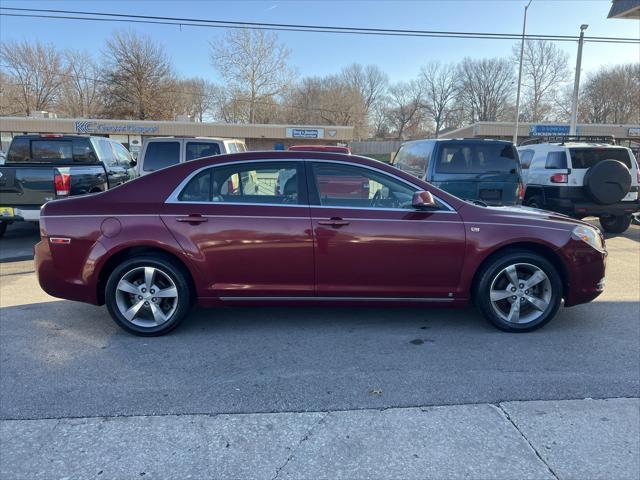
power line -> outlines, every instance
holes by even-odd
[[[390,36],[423,37],[477,39],[514,40],[523,38],[521,34],[478,32],[439,31],[353,27],[250,22],[170,17],[99,12],[49,9],[18,8],[0,7],[0,10],[11,11],[30,12],[34,13],[4,13],[0,12],[0,16],[39,18],[91,21],[135,23],[201,27],[212,28],[228,28],[321,33]],[[640,38],[616,37],[585,37],[585,41],[603,43],[640,44]],[[578,40],[578,36],[562,35],[552,35],[528,34],[524,38],[535,40],[567,41],[574,42]]]

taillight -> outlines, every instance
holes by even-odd
[[[60,172],[59,170],[55,170],[54,177],[54,183],[56,196],[68,196],[70,193],[70,174]]]
[[[550,177],[550,181],[553,183],[568,183],[568,175],[566,174],[555,174]]]
[[[523,201],[525,196],[525,186],[521,181],[518,185],[516,193],[517,197],[520,201]]]

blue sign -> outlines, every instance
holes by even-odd
[[[543,136],[566,135],[570,135],[570,126],[568,125],[540,124],[535,124],[529,126],[529,136]],[[579,129],[578,127],[576,133],[579,134]]]

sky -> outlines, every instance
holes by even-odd
[[[521,33],[525,0],[483,0],[347,1],[333,0],[315,1],[293,0],[236,1],[104,0],[83,0],[75,1],[1,0],[2,7],[45,8],[222,20],[327,25],[361,27]],[[376,64],[386,72],[392,81],[410,80],[417,77],[421,66],[430,61],[456,62],[467,56],[476,58],[510,56],[515,42],[507,40],[450,39],[438,38],[409,38],[289,32],[278,32],[279,38],[291,50],[290,61],[300,76],[333,74],[350,63]],[[117,29],[129,29],[146,34],[164,45],[180,77],[198,76],[222,82],[209,60],[209,42],[219,41],[224,34],[224,29],[116,23],[7,17],[0,18],[0,40],[40,40],[60,48],[86,49],[99,58],[109,36]],[[589,24],[586,35],[640,38],[640,21],[606,18],[611,5],[610,0],[533,0],[528,13],[527,34],[577,35],[581,24]],[[640,45],[585,43],[583,57],[583,72],[589,73],[607,65],[640,61]],[[575,64],[577,43],[560,41],[559,46],[568,53],[572,69]]]

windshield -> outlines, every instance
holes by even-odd
[[[436,172],[441,173],[474,173],[478,174],[487,173],[506,173],[515,174],[518,170],[518,159],[516,149],[510,144],[502,144],[483,143],[471,144],[466,143],[462,144],[454,144],[443,146],[440,150],[437,160],[436,167]]]

